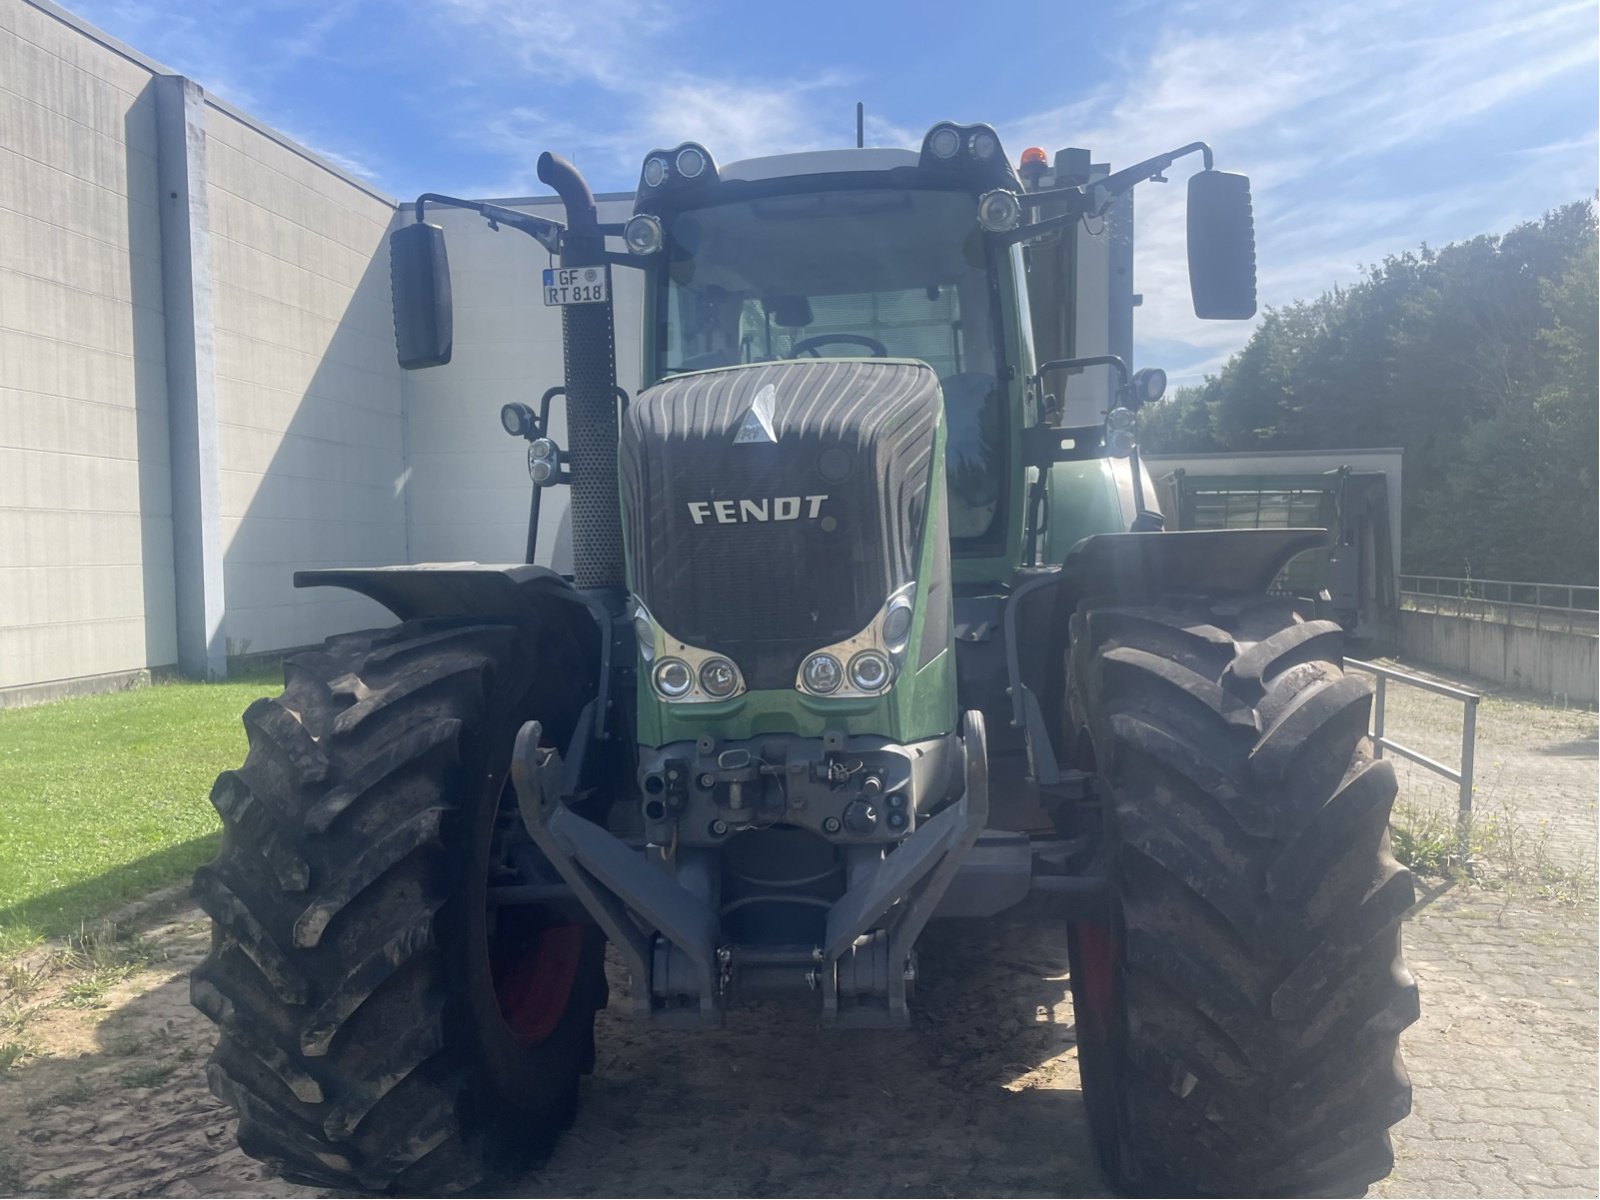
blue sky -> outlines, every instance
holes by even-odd
[[[756,154],[853,143],[855,100],[867,103],[869,144],[914,145],[936,119],[992,122],[1014,158],[1026,146],[1086,146],[1116,166],[1200,138],[1215,146],[1219,167],[1253,176],[1263,303],[1285,304],[1351,280],[1386,253],[1498,231],[1597,189],[1597,9],[1593,3],[1519,3],[1514,0],[1255,2],[1016,0],[1007,4],[709,0],[68,0],[79,15],[402,199],[428,189],[489,197],[541,193],[532,165],[544,148],[572,156],[597,190],[631,190],[645,150],[695,138],[724,162]],[[1248,338],[1248,323],[1196,321],[1188,310],[1181,179],[1199,163],[1185,159],[1170,184],[1139,189],[1136,287],[1146,298],[1137,320],[1139,363],[1166,366],[1178,382],[1196,382]]]

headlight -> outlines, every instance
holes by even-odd
[[[994,157],[999,145],[996,136],[987,130],[979,130],[973,134],[969,142],[969,148],[971,152],[977,159],[986,161]]]
[[[513,402],[502,406],[500,416],[504,431],[513,436],[527,438],[536,428],[536,420],[532,409],[526,404]]]
[[[825,695],[836,691],[842,682],[843,672],[839,659],[829,653],[817,653],[809,657],[804,663],[802,669],[802,678],[807,689],[816,694]]]
[[[540,486],[544,486],[555,481],[559,470],[560,450],[552,439],[540,437],[534,440],[529,444],[528,465],[530,476],[534,483]]]
[[[890,674],[890,664],[885,656],[873,649],[857,653],[851,660],[849,666],[849,675],[851,686],[864,692],[877,692],[886,685]]]
[[[655,630],[649,618],[642,610],[635,612],[633,620],[633,626],[639,645],[641,657],[647,663],[653,660],[655,652]]]
[[[643,168],[643,179],[646,185],[653,188],[661,186],[666,178],[668,171],[668,164],[664,158],[657,156],[650,156],[645,162]]]
[[[696,147],[691,146],[680,149],[675,160],[678,173],[685,179],[692,179],[698,177],[706,168],[706,155]]]
[[[738,673],[732,662],[725,658],[715,657],[705,661],[700,668],[699,676],[701,688],[708,696],[718,699],[726,698],[734,692],[738,683]]]
[[[1021,212],[1020,203],[1016,195],[1007,190],[998,189],[985,194],[979,199],[978,212],[979,223],[985,230],[995,233],[1006,232],[1016,228],[1020,221]]]
[[[900,597],[893,601],[883,621],[882,632],[883,641],[891,650],[898,651],[903,647],[909,634],[913,615],[912,602],[909,597]]]
[[[1133,374],[1130,384],[1130,390],[1134,399],[1141,405],[1155,404],[1163,397],[1167,384],[1166,372],[1159,368],[1143,368]]]
[[[1112,457],[1125,458],[1130,454],[1135,443],[1136,416],[1132,410],[1120,406],[1112,409],[1107,415],[1105,441],[1108,452]]]
[[[688,665],[680,659],[668,658],[661,661],[656,667],[652,676],[656,691],[666,699],[679,699],[689,692],[693,684],[694,676]]]
[[[928,139],[928,148],[935,157],[948,160],[952,158],[959,152],[962,140],[959,130],[947,125],[935,129]]]
[[[637,214],[629,219],[624,226],[623,239],[629,251],[635,255],[646,256],[654,254],[661,249],[664,241],[664,233],[660,222],[655,216],[648,214]]]

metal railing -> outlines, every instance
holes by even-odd
[[[1375,691],[1370,734],[1375,756],[1381,758],[1386,749],[1450,780],[1458,785],[1458,830],[1464,841],[1471,816],[1477,708],[1480,698],[1478,694],[1365,661],[1347,658],[1345,666],[1373,674],[1375,678]],[[1387,687],[1390,680],[1463,702],[1464,707],[1459,769],[1454,769],[1411,748],[1389,739],[1385,734],[1385,718]]]
[[[1400,578],[1401,608],[1554,631],[1593,634],[1600,632],[1600,590],[1594,586],[1401,574]]]

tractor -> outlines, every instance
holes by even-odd
[[[300,571],[297,586],[346,588],[382,603],[397,621],[287,658],[283,693],[247,708],[248,757],[213,787],[224,839],[193,885],[215,931],[191,998],[221,1028],[207,1080],[238,1111],[238,1144],[289,1179],[332,1189],[438,1195],[503,1180],[539,1162],[575,1115],[611,973],[638,1021],[710,1028],[743,997],[766,990],[811,997],[820,1024],[889,1037],[914,1018],[918,939],[932,919],[987,918],[1046,893],[1067,952],[1083,1094],[1100,1159],[1115,1187],[1136,1193],[1242,1195],[1358,1191],[1392,1169],[1389,1129],[1411,1105],[1397,1037],[1418,1013],[1399,938],[1414,886],[1388,845],[1395,774],[1368,744],[1370,685],[1344,672],[1341,630],[1274,585],[1290,558],[1326,544],[1322,529],[1166,531],[1136,445],[1139,406],[1160,399],[1165,377],[1113,355],[1072,356],[1077,234],[1187,155],[1203,157],[1187,184],[1188,268],[1197,317],[1244,320],[1256,312],[1254,229],[1248,178],[1219,171],[1202,142],[1109,173],[1077,149],[1010,160],[992,126],[938,122],[915,150],[854,147],[722,163],[693,141],[645,155],[630,218],[606,224],[577,169],[546,153],[537,171],[563,202],[563,223],[489,203],[427,193],[389,241],[399,364],[421,370],[452,358],[449,256],[429,207],[463,207],[539,243],[544,301],[561,309],[565,379],[535,402],[504,407],[505,431],[524,440],[533,485],[526,561]],[[632,396],[616,380],[612,274],[643,272],[643,386]],[[535,564],[540,495],[569,490],[572,574]],[[1115,381],[1087,423],[1048,384],[1092,367]]]

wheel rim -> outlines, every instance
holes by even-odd
[[[585,927],[578,923],[538,924],[535,913],[515,914],[501,912],[491,946],[491,962],[496,998],[506,1027],[521,1046],[531,1046],[546,1040],[555,1030],[566,1011],[582,959]]]
[[[1082,997],[1096,1037],[1103,1040],[1107,1037],[1114,1017],[1116,1002],[1116,950],[1110,930],[1106,926],[1085,922],[1078,927],[1079,967],[1081,973]]]

